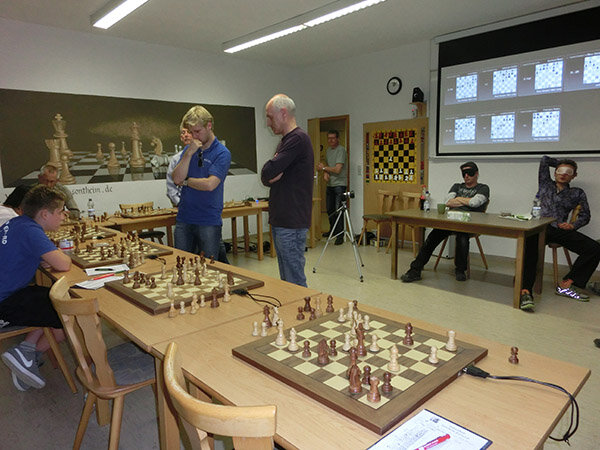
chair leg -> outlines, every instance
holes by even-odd
[[[395,224],[393,221],[391,224],[391,235],[386,248],[386,254],[388,254],[394,239],[396,240],[396,246],[397,244],[397,237],[395,232],[396,228]]]
[[[377,252],[379,252],[380,234],[381,228],[381,224],[379,223],[377,223],[376,242],[376,246]]]
[[[44,327],[43,330],[46,337],[52,350],[52,352],[62,372],[64,377],[72,392],[75,393],[77,392],[77,388],[75,384],[71,374],[69,370],[53,334],[51,329],[47,327]]]
[[[556,248],[552,248],[553,266],[553,273],[554,285],[558,287],[558,261],[557,250]]]
[[[113,407],[111,423],[110,429],[109,450],[118,450],[119,445],[120,433],[122,418],[124,402],[124,396],[120,396],[113,399]]]
[[[444,250],[448,240],[448,238],[445,238],[443,242],[439,252],[433,269],[434,271],[437,270],[437,267],[440,261]]]
[[[566,259],[567,259],[568,265],[571,270],[572,267],[572,262],[569,251],[567,248],[563,247]]]
[[[80,421],[76,434],[75,439],[73,446],[73,450],[77,450],[80,448],[90,417],[92,413],[96,397],[94,394],[88,391],[87,393],[88,395],[85,402]]]
[[[479,236],[475,236],[475,240],[479,249],[480,254],[484,265],[486,270],[488,270],[489,269],[487,261],[480,241]]]
[[[404,249],[404,245],[405,227],[406,225],[402,224],[404,225],[401,225],[400,243],[400,248]]]
[[[413,257],[416,257],[417,255],[417,245],[416,238],[417,240],[416,234],[416,230],[413,226],[411,229],[412,246],[413,252]]]
[[[363,220],[363,228],[362,228],[358,243],[357,245],[360,246],[360,245],[362,241],[367,228],[367,220]]]

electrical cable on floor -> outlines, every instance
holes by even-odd
[[[562,387],[551,383],[541,381],[526,377],[516,376],[495,376],[475,366],[468,366],[463,369],[463,372],[469,375],[482,378],[488,378],[498,380],[509,380],[529,382],[559,390],[569,397],[571,408],[571,414],[569,427],[562,438],[556,438],[552,436],[547,436],[551,439],[559,442],[564,441],[570,446],[569,440],[575,433],[578,428],[579,422],[579,407],[573,395]]]

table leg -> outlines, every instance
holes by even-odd
[[[397,279],[398,266],[398,247],[397,240],[399,223],[395,219],[392,222],[392,254],[391,259],[391,279]]]
[[[272,231],[272,227],[269,223],[269,229],[270,247],[270,255],[273,259],[276,255],[276,251],[275,249],[273,236]]]
[[[516,259],[515,264],[515,276],[513,294],[513,307],[518,309],[522,286],[523,276],[524,250],[525,235],[520,235],[517,239]]]
[[[237,218],[235,217],[231,217],[232,240],[232,251],[233,255],[237,255],[238,250],[237,247]]]
[[[167,245],[170,247],[174,247],[174,243],[172,227],[171,225],[166,225]]]
[[[249,231],[248,216],[244,215],[246,216],[243,216],[244,238],[244,248],[246,255],[249,253]]]
[[[259,261],[263,259],[264,258],[263,251],[263,230],[262,211],[259,210],[256,217],[257,217],[257,251],[258,259]]]
[[[538,236],[538,258],[536,270],[536,277],[533,289],[536,294],[542,294],[543,277],[545,250],[546,243],[545,241],[546,227],[544,227]]]
[[[177,421],[169,401],[166,396],[166,386],[164,385],[163,366],[163,362],[160,358],[155,358],[157,410],[159,423],[159,430],[160,448],[164,450],[180,450],[180,442],[179,431]]]

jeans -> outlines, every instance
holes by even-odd
[[[213,256],[221,262],[221,252],[222,250],[224,255],[224,246],[221,250],[222,239],[221,241],[221,225],[208,226],[204,225],[189,224],[181,222],[176,222],[174,237],[175,239],[175,248],[192,253],[199,254],[202,250],[208,259]]]
[[[337,216],[336,212],[341,205],[343,199],[343,195],[346,191],[346,186],[335,186],[333,187],[327,186],[326,191],[326,205],[330,227],[330,234],[336,235],[342,231],[344,227],[344,217],[342,216],[338,222],[337,226],[335,230],[333,230]]]
[[[415,270],[420,272],[429,260],[435,249],[444,239],[452,234],[456,234],[455,267],[456,271],[464,272],[467,268],[469,248],[469,234],[438,229],[432,229],[419,252],[416,258],[410,265],[411,269]]]
[[[304,254],[306,246],[306,235],[308,228],[295,229],[279,227],[272,227],[272,232],[278,261],[280,276],[281,279],[307,288],[306,277],[304,272],[305,258]]]

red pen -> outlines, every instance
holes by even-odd
[[[122,272],[114,272],[110,273],[102,275],[92,278],[92,280],[97,280],[113,276],[117,274],[124,273]]]
[[[427,450],[434,447],[447,440],[451,438],[449,434],[445,434],[445,435],[439,437],[421,446],[414,450]]]

